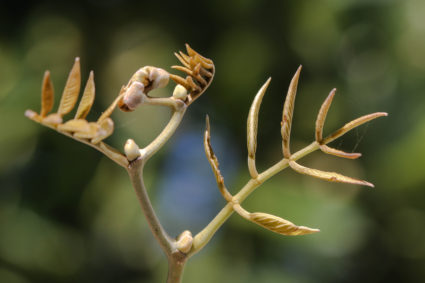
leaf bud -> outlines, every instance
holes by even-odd
[[[134,141],[133,139],[128,139],[125,144],[124,149],[125,154],[128,160],[131,161],[132,161],[140,157],[140,150],[138,146]]]
[[[183,86],[179,84],[178,83],[174,89],[173,94],[173,96],[174,98],[179,99],[183,101],[185,101],[187,97],[188,93],[186,88]]]

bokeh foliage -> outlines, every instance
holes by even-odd
[[[256,211],[266,211],[308,226],[321,228],[321,233],[302,237],[283,237],[260,228],[233,215],[205,250],[189,261],[184,282],[416,282],[425,276],[425,147],[423,143],[425,136],[425,2],[420,0],[321,1],[130,1],[1,1],[0,11],[0,282],[160,282],[165,280],[166,262],[146,225],[126,173],[94,150],[31,122],[23,116],[25,109],[38,109],[43,70],[50,69],[56,93],[60,94],[74,57],[81,56],[83,80],[94,70],[97,96],[92,114],[97,117],[117,94],[120,88],[140,66],[149,65],[167,68],[177,62],[172,53],[183,48],[185,42],[215,61],[217,72],[212,87],[190,108],[177,134],[146,168],[147,185],[161,219],[172,235],[176,235],[184,229],[198,231],[225,205],[217,189],[202,147],[205,113],[210,114],[213,142],[228,188],[236,190],[247,181],[245,130],[249,106],[256,92],[269,76],[273,78],[261,108],[257,157],[260,171],[281,158],[280,122],[282,106],[289,81],[299,64],[303,64],[295,110],[292,140],[295,148],[314,140],[314,120],[321,103],[333,86],[338,89],[325,130],[330,131],[360,115],[377,111],[388,111],[390,116],[363,127],[333,146],[349,151],[363,152],[363,157],[356,161],[346,161],[316,153],[302,161],[312,167],[337,171],[374,182],[373,190],[348,185],[328,183],[285,171],[265,184],[247,200],[246,207]],[[134,138],[141,147],[157,135],[169,118],[168,110],[143,106],[134,113],[115,113],[116,132],[108,141],[121,148],[127,138]],[[171,87],[154,93],[161,96],[171,93]]]

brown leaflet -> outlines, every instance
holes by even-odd
[[[58,112],[62,116],[70,112],[74,107],[77,101],[80,89],[81,80],[80,65],[80,59],[77,57],[68,77],[62,96],[59,107]]]

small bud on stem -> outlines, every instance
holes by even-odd
[[[141,156],[139,147],[138,146],[133,139],[128,139],[125,144],[124,149],[125,154],[128,160],[129,161],[133,161],[139,157]]]

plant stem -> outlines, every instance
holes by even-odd
[[[178,283],[182,282],[183,273],[185,265],[187,261],[187,255],[180,252],[177,252],[172,256],[168,258],[169,268],[168,270],[167,283]]]
[[[187,255],[179,251],[176,247],[176,240],[170,237],[161,224],[152,206],[143,181],[143,160],[139,159],[132,163],[128,168],[128,172],[144,214],[149,226],[154,236],[167,257],[169,270],[168,273],[167,283],[180,283],[182,279],[184,267],[187,260]]]
[[[188,256],[177,249],[176,240],[170,237],[161,224],[153,208],[145,187],[143,179],[143,169],[146,161],[160,149],[169,139],[172,136],[179,125],[185,113],[187,106],[181,101],[176,101],[177,106],[169,122],[160,134],[146,147],[140,150],[141,156],[137,159],[133,161],[127,166],[127,170],[141,206],[143,213],[154,236],[167,257],[169,269],[167,283],[181,283],[184,266],[187,260]]]
[[[137,160],[128,167],[128,172],[133,186],[135,190],[143,212],[150,228],[154,236],[168,257],[173,251],[173,241],[164,229],[161,224],[153,208],[146,190],[143,180],[143,165],[141,161]]]
[[[175,110],[171,117],[169,122],[160,134],[147,146],[142,150],[142,157],[145,162],[159,150],[170,138],[172,136],[182,120],[184,116],[187,106],[183,101],[177,101],[176,104],[178,103],[178,109]]]

